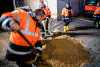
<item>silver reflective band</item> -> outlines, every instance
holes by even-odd
[[[28,14],[26,17],[26,25],[25,30],[21,30],[21,31],[23,34],[32,35],[34,36],[36,33],[35,32],[31,32],[29,31],[30,21],[30,16]]]
[[[22,52],[16,51],[10,48],[10,46],[8,46],[8,50],[12,53],[20,55],[25,55],[31,53],[33,51]]]
[[[12,18],[8,18],[4,20],[2,24],[2,28],[5,29],[9,30],[9,27],[6,26],[7,23],[12,23],[7,21],[13,21]]]
[[[32,67],[36,67],[36,65],[32,64]]]
[[[28,35],[37,36],[35,37],[39,36],[39,34],[35,32],[32,32],[21,30],[22,33]]]
[[[39,36],[38,33],[34,32],[30,32],[29,30],[30,22],[30,17],[31,16],[27,15],[26,20],[26,25],[25,30],[21,30],[22,33],[27,35],[38,36]]]
[[[96,12],[100,12],[100,10],[96,10]]]
[[[35,34],[35,32],[29,32],[28,30],[24,31],[26,30],[21,30],[21,31],[23,34],[32,35],[34,36]]]

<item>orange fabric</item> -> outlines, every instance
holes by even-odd
[[[25,34],[23,33],[26,38],[30,41],[31,44],[32,42],[33,47],[37,41],[40,40],[40,29],[36,26],[36,22],[33,18],[32,20],[32,17],[29,16],[30,22],[29,21],[30,25],[29,23],[29,29],[28,27],[29,32],[33,32],[31,33],[35,32],[35,34],[33,35]],[[26,26],[26,18],[28,20],[27,16],[29,15],[24,11],[22,10],[20,11],[19,9],[18,12],[12,13],[10,12],[9,14],[5,14],[3,15],[9,16],[13,16],[13,18],[17,20],[16,17],[17,15],[20,19],[20,22],[19,20],[21,30],[25,30]],[[29,46],[25,40],[16,32],[11,32],[10,39],[11,42],[17,45],[22,46]]]
[[[49,8],[47,7],[45,8],[43,8],[43,10],[45,14],[47,17],[50,16],[51,16],[51,12]]]
[[[2,16],[12,16],[11,12],[7,12],[1,15]]]
[[[68,9],[64,8],[63,7],[61,14],[63,16],[69,16]]]
[[[94,15],[100,15],[100,7],[97,7],[94,13]]]

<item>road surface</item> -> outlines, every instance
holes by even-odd
[[[99,29],[95,29],[93,25],[93,21],[87,20],[83,18],[82,19],[78,18],[74,18],[72,22],[69,24],[70,28],[70,29],[74,29],[74,30],[69,32],[73,33],[77,33],[77,36],[76,34],[74,35],[69,35],[72,37],[76,39],[83,44],[81,45],[86,48],[91,54],[91,55],[96,57],[95,60],[96,61],[100,61],[98,60],[100,53],[100,49],[99,51],[100,45],[99,47],[100,41],[100,32],[99,34],[100,30]],[[63,32],[63,27],[64,23],[62,21],[52,20],[51,21],[49,26],[51,29],[49,30],[53,31],[57,30],[58,31]],[[9,63],[8,64],[6,67],[14,67],[12,66],[16,67],[16,64],[12,63],[15,65],[12,65],[11,63],[4,61],[5,62],[1,62],[1,64],[2,66],[0,67],[5,67],[5,64]],[[2,41],[2,39],[0,39],[1,41],[1,43],[6,44],[6,43]],[[56,43],[59,43],[55,45],[61,44],[60,43],[60,42],[60,41]],[[86,34],[81,34],[84,33],[89,33],[88,35]],[[6,38],[3,37],[4,40]],[[69,43],[65,43],[66,45]],[[2,50],[4,51],[7,49]],[[89,34],[91,33],[93,33],[93,34]],[[61,42],[62,44],[63,42],[64,41]],[[58,47],[60,46],[55,46]],[[5,35],[4,33],[3,35]],[[58,51],[57,53],[59,53]],[[6,45],[5,46],[6,48]],[[59,56],[60,58],[60,55]]]
[[[99,61],[100,61],[100,29],[95,29],[94,25],[92,24],[95,23],[91,20],[88,20],[84,18],[74,18],[73,20],[69,25],[70,29],[74,29],[74,30],[69,32],[74,33],[78,35],[73,35],[75,34],[71,35],[69,35],[75,38],[80,41],[81,41],[82,45],[83,46],[90,52],[93,57],[94,55],[94,58],[96,62]],[[63,27],[64,23],[61,21],[56,21],[52,23],[54,25],[49,25],[53,27],[53,31],[56,30],[60,32],[63,32]],[[90,34],[87,34],[88,33]]]

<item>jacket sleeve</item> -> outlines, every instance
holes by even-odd
[[[12,22],[13,19],[11,17],[5,16],[1,16],[0,19],[0,31],[10,31],[10,26]]]

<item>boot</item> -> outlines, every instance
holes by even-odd
[[[69,26],[64,26],[64,32],[67,32],[69,30]]]
[[[46,35],[50,35],[50,34],[48,30],[46,30]]]

